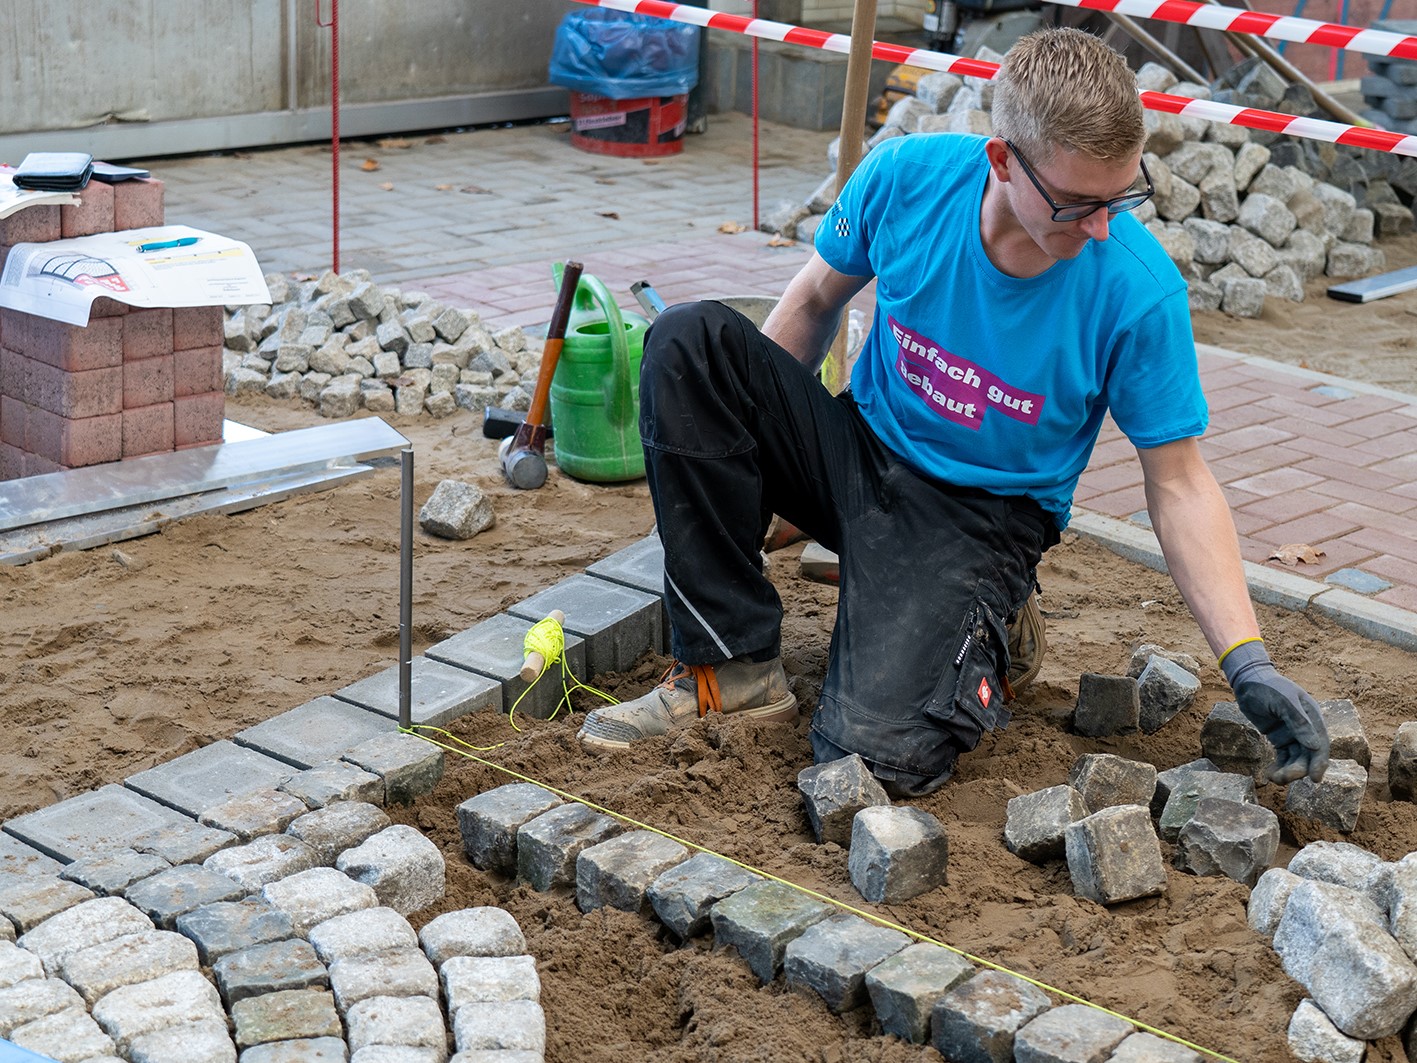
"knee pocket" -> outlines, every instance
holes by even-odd
[[[1005,707],[1006,698],[1007,638],[1005,626],[996,611],[980,597],[972,605],[954,643],[954,654],[924,712],[925,717],[948,734],[962,752],[975,748],[985,732],[1001,728],[1009,722],[1011,716]]]

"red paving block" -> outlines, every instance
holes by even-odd
[[[222,363],[222,347],[219,343],[213,346],[175,351],[172,357],[174,365],[174,397],[197,395],[223,389]]]
[[[81,419],[70,419],[43,410],[31,409],[28,416],[27,449],[35,456],[65,467],[77,468],[118,460],[122,455],[121,449],[123,426],[122,413]]]
[[[22,449],[0,442],[0,481],[18,479],[25,475],[24,468],[25,453]]]
[[[174,449],[174,403],[166,402],[137,409],[125,409],[122,414],[122,456],[126,458],[155,453],[169,452]]]
[[[164,185],[160,179],[133,179],[120,182],[114,186],[114,231],[159,226],[164,225]]]
[[[1140,485],[1098,495],[1089,500],[1086,509],[1123,519],[1128,518],[1132,514],[1145,509],[1146,503],[1144,492]]]
[[[1213,436],[1252,426],[1272,423],[1281,427],[1285,419],[1253,402],[1222,409],[1211,409],[1209,416],[1207,434]]]
[[[1390,433],[1368,439],[1355,445],[1353,449],[1361,455],[1371,455],[1382,459],[1397,455],[1417,453],[1417,428],[1409,428],[1408,430]]]
[[[61,239],[62,230],[60,208],[54,204],[26,208],[0,220],[0,243],[8,247],[21,243],[40,243]]]
[[[122,319],[122,342],[123,358],[125,362],[151,359],[171,355],[174,349],[173,311],[169,308],[134,309]]]
[[[1322,477],[1294,468],[1277,468],[1232,481],[1231,485],[1241,490],[1267,497],[1278,495],[1307,488],[1321,481]]]
[[[1259,542],[1247,543],[1242,550],[1245,559],[1282,571],[1287,571],[1313,579],[1320,579],[1342,568],[1366,567],[1366,560],[1374,556],[1375,552],[1340,539],[1331,539],[1318,544],[1309,544],[1323,551],[1316,563],[1301,563],[1291,568],[1276,561],[1267,560],[1278,544],[1268,544]]]
[[[172,312],[172,347],[175,352],[222,345],[224,339],[223,328],[223,308],[219,306],[175,307]]]
[[[7,396],[0,396],[0,442],[22,449],[26,446],[26,422],[29,407],[20,400]]]
[[[1417,589],[1409,586],[1395,586],[1389,590],[1381,592],[1374,597],[1378,600],[1390,605],[1409,610],[1417,611]]]
[[[1357,394],[1353,398],[1335,401],[1341,403],[1339,407],[1352,420],[1366,418],[1375,414],[1384,413],[1405,406],[1402,402],[1383,396],[1371,394]]]
[[[174,354],[168,354],[164,356],[130,361],[126,360],[122,368],[123,392],[123,409],[135,409],[170,402],[174,396]]]
[[[1275,546],[1296,543],[1316,544],[1346,536],[1359,546],[1371,546],[1355,536],[1359,529],[1353,522],[1327,511],[1309,514],[1290,521],[1276,524],[1253,533],[1252,538]],[[1375,550],[1381,547],[1373,546]]]
[[[33,359],[64,371],[76,372],[121,366],[123,357],[122,336],[124,316],[114,316],[90,320],[88,326],[80,327],[30,315],[17,315],[24,320],[24,353]],[[7,321],[6,332],[12,326]]]
[[[1260,528],[1268,526],[1270,522],[1232,508],[1231,515],[1237,534],[1242,540]]]
[[[1302,452],[1291,449],[1285,445],[1276,446],[1237,452],[1219,457],[1208,462],[1212,471],[1222,483],[1234,481],[1263,472],[1296,465],[1308,457]]]
[[[1206,435],[1205,442],[1214,450],[1229,453],[1254,449],[1286,442],[1294,438],[1293,433],[1265,424],[1258,424]]]
[[[62,238],[73,238],[114,231],[114,186],[98,181],[91,181],[79,194],[80,204],[73,206],[63,206],[59,207]]]
[[[1375,551],[1417,563],[1417,541],[1410,536],[1396,533],[1386,529],[1371,528],[1363,527],[1347,532],[1344,537],[1349,541],[1360,546],[1367,547]]]
[[[1417,481],[1417,454],[1400,454],[1387,460],[1376,461],[1371,464],[1371,468],[1376,472],[1397,477],[1407,482]]]
[[[1136,459],[1136,449],[1131,442],[1121,435],[1119,431],[1115,430],[1111,438],[1104,440],[1100,437],[1089,459],[1089,468],[1100,468],[1124,461],[1132,461]]]
[[[1285,418],[1298,420],[1306,424],[1336,425],[1346,423],[1349,418],[1332,409],[1327,409],[1312,403],[1305,403],[1291,396],[1265,398],[1255,404],[1258,410],[1271,412],[1271,419]]]
[[[121,366],[73,372],[69,372],[30,358],[28,369],[28,402],[33,406],[74,420],[120,412],[123,404],[123,371]]]
[[[1324,477],[1330,481],[1338,481],[1375,491],[1383,491],[1401,486],[1401,482],[1392,476],[1375,470],[1328,457],[1307,457],[1301,462],[1297,463],[1296,467]]]
[[[1258,518],[1266,520],[1271,524],[1280,524],[1309,514],[1328,510],[1336,505],[1334,498],[1308,490],[1301,489],[1286,492],[1275,496],[1261,498],[1245,507]]]
[[[1393,512],[1384,508],[1377,508],[1352,502],[1343,502],[1333,506],[1332,513],[1350,519],[1362,527],[1388,531],[1401,535],[1406,535],[1417,543],[1417,519],[1411,516]]]
[[[1410,499],[1387,490],[1377,490],[1338,478],[1326,480],[1314,486],[1311,490],[1329,497],[1336,501],[1353,503],[1390,513],[1408,513],[1417,508],[1417,499]]]
[[[1105,493],[1139,485],[1144,481],[1141,467],[1138,462],[1112,464],[1101,468],[1088,468],[1081,479],[1097,491]]]
[[[180,448],[217,442],[221,441],[224,416],[225,394],[219,390],[210,393],[178,397],[173,401],[173,438],[176,446]]]
[[[1402,413],[1392,412],[1376,413],[1353,420],[1345,426],[1345,430],[1369,440],[1400,434],[1417,433],[1417,419]]]

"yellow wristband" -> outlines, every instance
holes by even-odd
[[[1228,655],[1240,646],[1254,642],[1263,642],[1262,637],[1256,636],[1242,639],[1234,643],[1221,654],[1218,659],[1218,664],[1223,666],[1223,662]]]

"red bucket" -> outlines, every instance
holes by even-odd
[[[618,100],[574,91],[570,93],[571,143],[577,148],[592,153],[625,157],[652,157],[681,153],[687,113],[687,94],[659,97]]]

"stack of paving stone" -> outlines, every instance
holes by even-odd
[[[1370,74],[1360,79],[1360,88],[1371,109],[1365,112],[1363,117],[1382,127],[1409,134],[1417,134],[1417,60],[1374,56],[1369,56],[1368,63]],[[1417,20],[1393,20],[1374,21],[1372,29],[1410,36],[1417,36]]]
[[[301,399],[329,418],[348,417],[362,409],[381,414],[448,416],[461,407],[479,412],[487,405],[526,411],[541,356],[528,348],[522,328],[512,327],[491,334],[474,310],[449,308],[424,293],[379,287],[364,269],[341,274],[328,271],[318,279],[298,283],[281,274],[267,274],[272,304],[226,308],[222,370],[227,395],[262,394],[277,399]]]
[[[770,880],[709,852],[690,854],[685,845],[652,831],[627,830],[618,820],[528,782],[488,790],[459,804],[457,816],[467,858],[476,867],[494,875],[516,877],[537,890],[570,893],[582,912],[607,907],[654,917],[682,943],[711,932],[717,947],[734,948],[764,985],[777,980],[816,992],[833,1012],[871,1006],[884,1032],[916,1043],[932,1043],[947,1060],[1111,1060],[1115,1063],[1199,1063],[1200,1056],[1099,1010],[1073,1003],[1056,1008],[1049,996],[1028,982],[1000,971],[979,969],[953,951],[845,911],[782,882]],[[913,864],[920,848],[908,831],[875,831],[874,840],[885,849],[895,845],[902,867]],[[866,803],[851,817],[858,824],[874,815],[918,811]],[[831,832],[839,825],[833,812],[821,820]],[[844,794],[853,787],[844,777],[836,792]]]
[[[1251,928],[1271,939],[1287,973],[1309,993],[1296,1010],[1288,1030],[1291,1048],[1297,1058],[1332,1063],[1361,1063],[1370,1041],[1399,1034],[1409,1059],[1417,1052],[1417,882],[1417,852],[1392,863],[1349,843],[1313,842],[1296,853],[1287,867],[1267,870],[1251,892],[1247,917]]]
[[[1239,317],[1259,317],[1267,297],[1303,301],[1305,282],[1316,277],[1350,278],[1382,271],[1386,258],[1373,239],[1413,232],[1412,200],[1417,191],[1417,158],[1282,137],[1278,134],[1147,110],[1144,158],[1157,194],[1134,214],[1156,237],[1188,283],[1192,310],[1221,310]],[[885,123],[863,147],[867,150],[893,137],[919,132],[991,133],[992,82],[934,72],[921,78],[915,94],[894,104]],[[1246,60],[1213,86],[1179,82],[1166,68],[1149,63],[1137,74],[1141,89],[1298,114],[1320,113],[1306,87],[1287,85],[1266,66]],[[834,198],[834,173],[803,204],[785,202],[766,213],[759,227],[808,241]],[[1001,57],[984,49],[979,57],[998,61]]]

